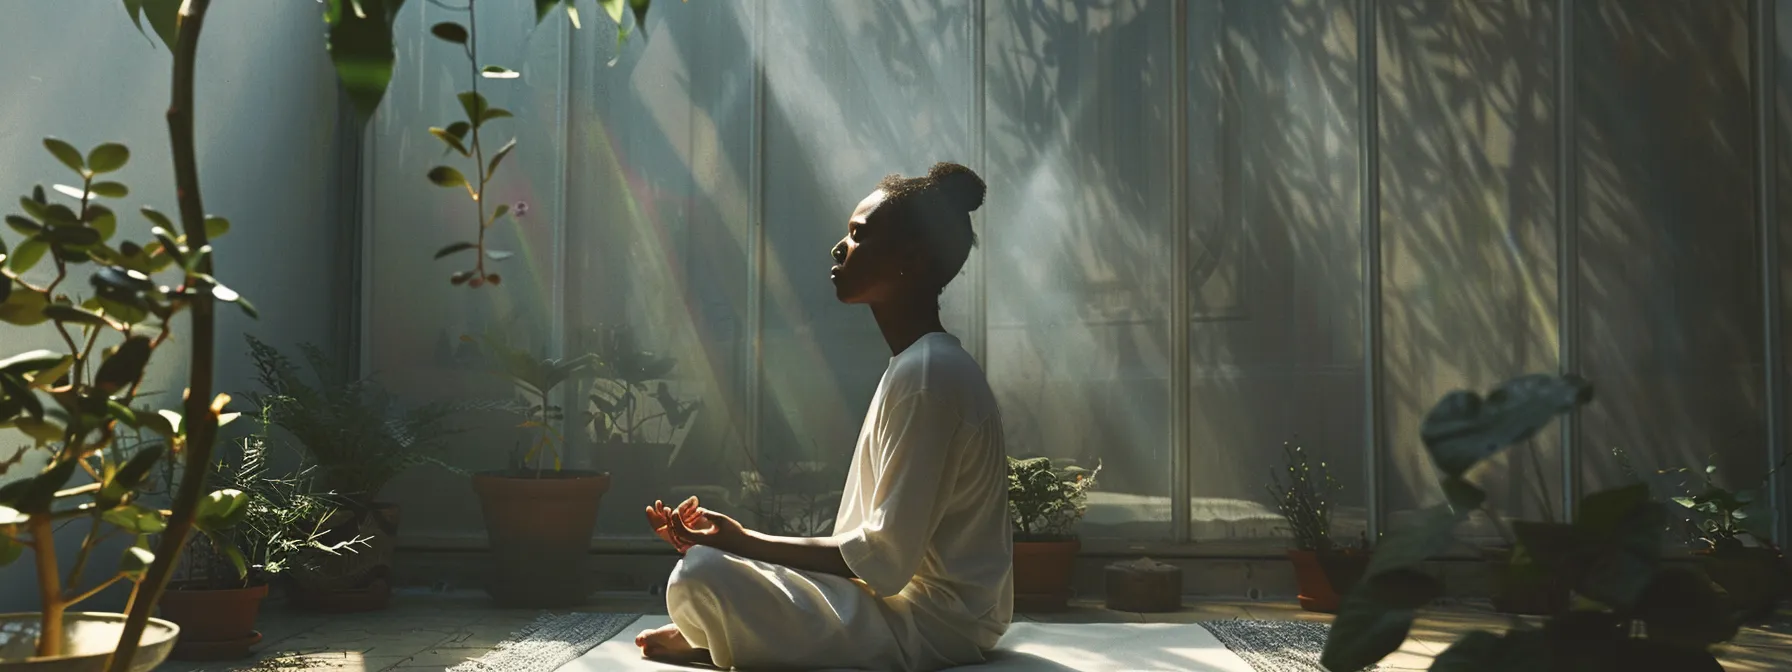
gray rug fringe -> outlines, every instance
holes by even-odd
[[[534,622],[518,630],[485,655],[449,668],[447,672],[551,672],[592,650],[641,618],[641,614],[589,613],[554,614],[544,611]]]
[[[1272,621],[1236,619],[1217,621],[1206,621],[1199,623],[1258,672],[1326,672],[1320,660],[1329,632],[1329,624],[1306,621]],[[1364,670],[1379,670],[1380,666],[1372,666]]]

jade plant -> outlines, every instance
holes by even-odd
[[[1094,487],[1101,468],[1099,464],[1092,470],[1073,465],[1058,467],[1047,456],[1024,459],[1009,457],[1008,484],[1010,517],[1017,541],[1025,542],[1066,540],[1074,536],[1074,527],[1086,511],[1086,493]]]
[[[253,307],[213,276],[212,240],[229,231],[229,221],[204,213],[194,143],[193,71],[207,0],[190,0],[177,21],[171,103],[167,111],[180,224],[150,207],[139,210],[153,227],[147,240],[127,240],[118,234],[119,214],[107,203],[130,197],[129,188],[115,177],[129,162],[131,152],[123,143],[103,142],[83,152],[63,139],[45,138],[43,147],[69,171],[72,183],[35,188],[19,201],[21,212],[5,216],[6,225],[23,238],[10,246],[0,240],[0,319],[13,327],[35,329],[62,347],[21,352],[0,359],[0,426],[20,430],[34,442],[5,466],[17,469],[28,453],[42,454],[45,467],[0,489],[0,560],[17,561],[25,548],[33,551],[41,609],[36,653],[41,657],[64,654],[66,612],[108,585],[131,583],[129,618],[109,669],[128,668],[145,624],[191,532],[227,531],[245,504],[240,491],[203,491],[216,433],[229,397],[212,393],[216,302],[235,303],[253,316]],[[173,337],[177,317],[191,317],[189,374],[182,412],[145,403],[141,386],[153,355]],[[142,499],[145,479],[163,459],[176,454],[195,477],[178,488],[167,511]],[[84,520],[86,530],[67,577],[59,573],[55,528]],[[100,540],[119,535],[136,540],[117,560],[91,558]],[[98,569],[111,575],[96,587],[82,590],[82,580]]]
[[[1692,568],[1666,565],[1660,559],[1668,503],[1651,498],[1647,484],[1640,483],[1586,495],[1568,522],[1513,521],[1509,526],[1489,515],[1514,549],[1514,564],[1572,586],[1578,607],[1535,624],[1520,622],[1503,634],[1471,631],[1434,658],[1433,670],[1528,669],[1541,671],[1654,669],[1721,670],[1709,648],[1733,637],[1740,627],[1714,587]],[[1443,594],[1442,581],[1422,569],[1422,564],[1453,544],[1453,531],[1472,511],[1485,510],[1486,495],[1474,478],[1487,459],[1511,445],[1525,442],[1562,415],[1592,401],[1592,385],[1573,375],[1532,374],[1506,381],[1485,395],[1460,390],[1447,395],[1424,417],[1420,436],[1440,474],[1446,503],[1423,510],[1415,525],[1386,534],[1364,576],[1346,596],[1322,654],[1322,664],[1329,670],[1359,670],[1377,662],[1403,645],[1418,610]]]

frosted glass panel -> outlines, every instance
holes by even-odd
[[[536,27],[534,14],[498,4],[480,4],[476,27],[479,67],[496,63],[521,72],[519,79],[478,79],[478,90],[492,106],[507,109],[515,116],[490,121],[481,129],[480,148],[486,160],[513,137],[517,142],[485,190],[486,213],[503,204],[523,214],[488,230],[489,249],[515,253],[510,259],[486,262],[486,271],[499,273],[501,285],[476,288],[449,285],[450,274],[472,267],[472,252],[435,261],[434,252],[449,243],[477,238],[479,217],[464,190],[434,186],[425,176],[433,166],[447,165],[475,177],[474,161],[454,153],[427,131],[465,118],[457,94],[473,87],[473,70],[461,48],[430,36],[429,26],[446,20],[467,24],[467,14],[430,3],[407,3],[396,20],[398,65],[382,105],[368,130],[364,167],[367,239],[365,359],[369,372],[414,403],[437,398],[509,398],[512,389],[482,361],[468,355],[460,337],[496,328],[516,347],[558,357],[556,286],[562,283],[559,239],[566,224],[563,207],[565,128],[559,97],[565,83],[565,21],[549,20]],[[467,478],[424,466],[395,479],[383,496],[405,506],[405,534],[416,539],[461,538],[484,540],[479,505]],[[488,413],[460,419],[477,430],[453,438],[446,461],[471,471],[504,468],[510,452],[527,439],[512,416]],[[589,464],[588,455],[568,452],[569,466]]]
[[[1002,406],[1010,453],[1072,459],[1085,466],[1103,462],[1099,493],[1091,497],[1083,532],[1086,536],[1169,537],[1168,329],[1173,195],[1170,169],[1174,148],[1166,144],[1174,121],[1171,2],[1087,3],[1053,2],[993,2],[986,6],[985,138],[990,192],[983,234],[988,263],[988,371]]]
[[[1765,474],[1760,243],[1754,214],[1751,91],[1748,63],[1748,2],[1637,3],[1610,1],[1581,5],[1577,82],[1580,97],[1582,206],[1580,267],[1583,369],[1599,388],[1599,400],[1587,410],[1582,443],[1586,459],[1584,486],[1591,491],[1624,483],[1629,478],[1610,451],[1621,447],[1638,470],[1699,467],[1714,453],[1720,482],[1733,487],[1753,487]]]
[[[1485,390],[1517,374],[1558,370],[1555,54],[1558,25],[1551,0],[1504,2],[1400,0],[1382,3],[1380,74],[1381,223],[1385,422],[1388,449],[1386,502],[1396,527],[1411,511],[1444,502],[1436,471],[1417,433],[1424,416],[1443,395],[1455,389]],[[1560,510],[1560,434],[1545,431],[1529,443],[1508,449],[1475,476],[1496,512],[1535,520]],[[1457,533],[1466,540],[1498,542],[1498,531],[1478,516]]]
[[[855,206],[886,173],[921,174],[936,161],[975,162],[970,126],[973,78],[969,5],[961,3],[909,2],[870,3],[840,0],[771,6],[765,15],[764,168],[765,264],[761,272],[764,317],[759,458],[768,465],[798,461],[820,461],[822,469],[843,479],[860,423],[891,354],[866,307],[838,304],[827,276],[830,249],[845,235],[847,219]],[[962,276],[946,291],[947,327],[967,338],[961,296],[974,284]]]
[[[695,3],[671,6],[650,16],[647,41],[631,40],[617,59],[613,40],[579,40],[574,50],[570,104],[568,253],[571,276],[566,287],[569,327],[576,330],[599,325],[629,326],[645,348],[678,361],[669,384],[679,399],[703,404],[688,429],[681,431],[655,421],[643,421],[636,440],[661,446],[593,445],[585,431],[574,432],[574,448],[615,477],[599,516],[599,536],[650,535],[640,510],[654,500],[699,495],[707,506],[739,513],[740,471],[748,468],[742,441],[748,365],[750,266],[753,251],[754,126],[753,7],[752,3]],[[586,388],[575,384],[575,399],[586,399]],[[643,418],[661,410],[650,400]]]
[[[1242,542],[1264,552],[1280,552],[1285,526],[1268,491],[1272,472],[1287,465],[1284,442],[1302,447],[1314,461],[1322,461],[1344,490],[1336,496],[1335,536],[1354,539],[1364,522],[1361,283],[1357,111],[1355,2],[1264,3],[1239,0],[1191,6],[1189,35],[1190,245],[1188,267],[1190,294],[1190,536],[1198,542]]]

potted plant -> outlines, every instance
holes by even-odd
[[[1335,545],[1331,536],[1332,495],[1343,488],[1332,478],[1324,461],[1313,467],[1302,447],[1284,443],[1283,450],[1287,460],[1288,483],[1273,470],[1269,490],[1293,537],[1296,547],[1287,551],[1295,570],[1299,590],[1298,599],[1303,609],[1323,613],[1335,613],[1339,607],[1341,595],[1347,593],[1368,565],[1367,536],[1355,547]]]
[[[563,468],[562,449],[565,440],[558,426],[566,418],[562,407],[554,403],[554,390],[572,377],[589,371],[597,361],[589,354],[567,359],[540,358],[510,346],[496,333],[475,341],[521,398],[521,403],[512,407],[519,418],[518,427],[532,435],[527,444],[519,444],[511,453],[506,468],[473,474],[473,487],[480,500],[494,561],[493,573],[485,589],[499,604],[544,608],[581,604],[593,589],[588,569],[591,538],[599,505],[612,484],[609,472]]]
[[[206,498],[197,488],[177,493],[168,509],[142,497],[155,467],[174,454],[204,472],[225,398],[211,394],[212,321],[216,302],[247,303],[212,276],[209,238],[223,235],[230,223],[218,217],[202,217],[196,189],[181,197],[182,228],[151,207],[141,212],[156,225],[153,241],[142,243],[117,237],[120,215],[106,205],[130,193],[114,176],[130,161],[126,145],[104,142],[83,153],[62,139],[45,138],[42,145],[73,177],[47,191],[40,185],[18,200],[21,210],[3,218],[16,240],[0,239],[0,317],[5,329],[37,329],[35,340],[55,340],[58,348],[0,354],[0,429],[19,431],[31,444],[0,456],[0,472],[13,471],[0,492],[0,565],[10,565],[31,550],[40,611],[0,616],[0,669],[147,670],[166,658],[180,629],[173,622],[149,617],[182,546],[165,542],[152,550],[151,538],[228,527],[219,512],[238,501],[226,492]],[[192,345],[187,402],[182,412],[145,405],[139,395],[145,369],[183,314],[194,315],[194,331],[179,337]],[[79,604],[120,583],[132,587],[128,614],[75,611]],[[178,114],[170,117],[171,126],[190,120],[192,60],[177,59],[174,74]],[[191,145],[175,135],[176,182],[186,191],[195,185],[197,167]],[[92,557],[103,541],[121,535],[136,541],[117,561]],[[82,535],[73,558],[59,554],[58,528]],[[180,28],[185,41],[198,39],[196,21]],[[27,463],[44,466],[25,474]]]
[[[259,432],[242,440],[240,454],[234,464],[220,461],[207,477],[220,492],[237,494],[234,505],[223,514],[232,524],[227,530],[207,530],[193,539],[180,577],[171,584],[160,605],[161,615],[183,629],[172,656],[184,660],[219,660],[245,657],[262,636],[254,629],[261,605],[275,576],[310,565],[320,556],[355,552],[367,542],[359,537],[333,542],[326,541],[324,524],[335,511],[331,496],[313,493],[310,468],[287,474],[274,473],[269,466],[269,407],[262,407]],[[170,483],[180,478],[170,470]]]
[[[393,478],[415,466],[431,464],[458,471],[438,458],[445,438],[460,430],[448,421],[460,413],[493,408],[493,404],[438,402],[402,409],[394,396],[371,379],[350,377],[331,365],[321,351],[307,343],[299,346],[311,374],[309,379],[295,362],[265,342],[246,336],[263,391],[249,396],[253,402],[267,409],[272,424],[287,431],[298,442],[315,471],[314,483],[341,503],[337,513],[324,523],[326,544],[364,537],[368,544],[359,553],[324,557],[314,566],[299,567],[288,573],[290,595],[297,606],[329,612],[365,611],[386,608],[391,594],[390,575],[400,519],[399,504],[380,500],[380,493]]]
[[[676,434],[688,427],[701,402],[681,400],[674,396],[668,380],[676,366],[676,360],[641,349],[632,331],[624,327],[598,327],[585,330],[583,350],[594,354],[597,362],[587,399],[591,408],[586,424],[607,471],[627,476],[619,494],[633,501],[649,501],[666,495],[666,473],[679,454]]]
[[[1732,491],[1717,485],[1712,479],[1718,469],[1713,460],[1702,471],[1703,487],[1699,492],[1673,497],[1672,501],[1700,518],[1688,521],[1695,531],[1692,537],[1693,550],[1706,574],[1720,589],[1731,611],[1743,622],[1757,621],[1772,616],[1777,605],[1792,592],[1792,567],[1760,525],[1772,521],[1772,512],[1757,488]],[[1764,477],[1763,484],[1786,462],[1782,462]]]
[[[1009,457],[1009,510],[1014,532],[1014,603],[1016,610],[1051,611],[1066,609],[1070,598],[1075,559],[1082,548],[1074,529],[1086,511],[1086,493],[1095,485],[1100,466],[1093,471],[1074,465],[1058,467],[1047,457],[1037,457],[1023,460]]]

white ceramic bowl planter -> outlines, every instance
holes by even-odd
[[[47,658],[33,658],[40,628],[41,613],[0,613],[0,672],[102,672],[123,631],[126,615],[117,613],[69,611],[64,614],[65,641],[64,655]],[[131,668],[132,672],[149,672],[166,660],[179,633],[179,627],[166,620],[150,618],[146,626]]]

